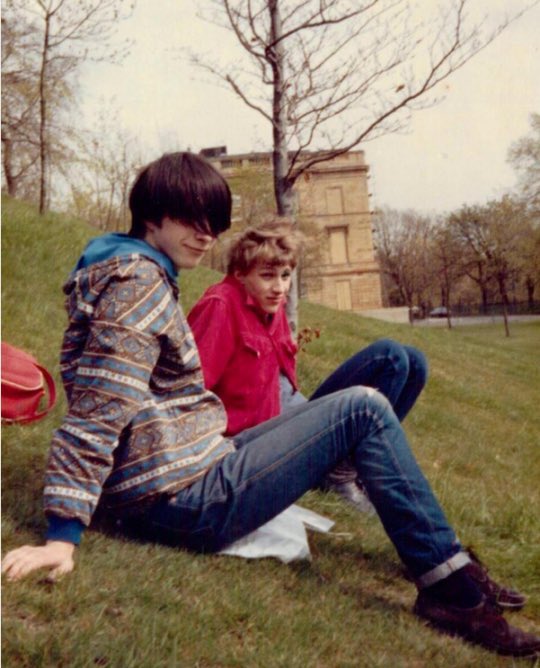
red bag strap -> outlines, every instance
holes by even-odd
[[[48,402],[46,407],[41,411],[25,419],[24,422],[32,422],[38,420],[47,414],[53,407],[56,401],[56,390],[54,381],[51,375],[47,369],[39,364],[35,363],[35,365],[41,372],[48,390]]]

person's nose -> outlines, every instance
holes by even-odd
[[[210,244],[214,242],[216,239],[211,233],[202,231],[197,229],[196,234],[196,238],[201,242],[206,244]]]

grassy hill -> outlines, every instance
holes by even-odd
[[[376,518],[359,516],[333,496],[310,491],[301,503],[336,520],[333,534],[311,536],[313,561],[286,565],[272,560],[246,561],[229,557],[191,555],[185,551],[113,539],[92,531],[85,535],[74,573],[52,586],[37,575],[19,583],[5,585],[3,592],[3,661],[6,666],[64,666],[245,668],[368,667],[507,666],[512,662],[428,629],[410,613],[415,594]],[[391,337],[419,347],[427,354],[431,368],[429,384],[405,426],[418,457],[465,545],[473,545],[500,580],[514,584],[531,596],[526,609],[513,617],[523,626],[540,632],[540,530],[539,377],[540,324],[513,324],[511,338],[505,338],[501,327],[491,325],[450,331],[389,324],[302,303],[300,325],[321,328],[321,337],[309,344],[300,357],[301,386],[308,394],[340,361],[377,337]],[[3,339],[31,351],[58,376],[58,352],[65,323],[61,286],[87,240],[97,232],[82,223],[53,214],[40,218],[29,205],[8,199],[3,202],[2,299]],[[59,424],[66,405],[62,396],[54,412],[38,424],[2,428],[3,552],[24,542],[40,542],[44,526],[41,508],[42,472],[52,430]],[[186,309],[218,275],[200,268],[181,278],[182,303]]]

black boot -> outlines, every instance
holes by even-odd
[[[458,635],[469,641],[476,643],[491,651],[510,656],[531,658],[540,657],[540,637],[509,625],[500,612],[497,606],[492,604],[485,595],[479,604],[471,608],[457,607],[441,601],[431,596],[428,588],[419,592],[414,608],[415,614],[426,620],[432,625],[449,633]]]

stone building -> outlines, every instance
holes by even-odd
[[[356,312],[382,308],[380,271],[375,258],[367,181],[368,167],[365,163],[363,151],[350,151],[329,161],[318,163],[300,176],[295,185],[298,218],[317,230],[317,242],[321,245],[316,265],[304,267],[301,279],[303,297],[309,301],[343,310]],[[228,155],[224,146],[216,149],[207,149],[202,152],[227,177],[234,177],[242,170],[253,168],[271,171],[271,153],[259,153]]]

